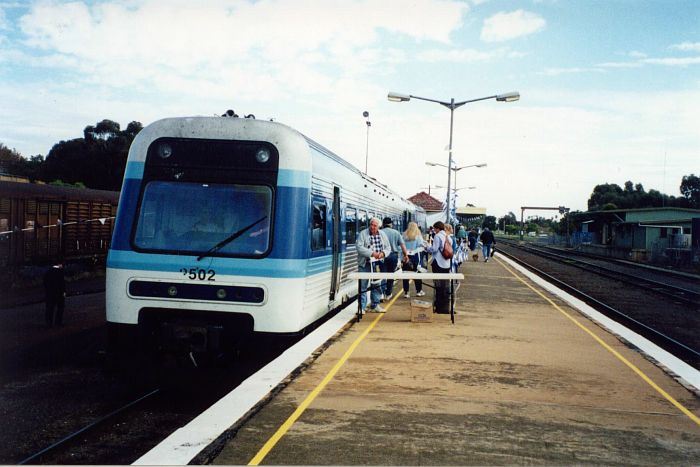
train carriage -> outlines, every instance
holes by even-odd
[[[194,351],[215,350],[259,333],[279,335],[298,333],[356,295],[356,285],[347,278],[348,273],[357,269],[356,233],[367,226],[369,217],[392,217],[400,228],[410,220],[425,221],[423,211],[318,144],[285,125],[268,121],[222,117],[195,117],[162,119],[143,129],[131,144],[107,266],[107,318],[113,339],[133,341],[134,335],[158,347]]]
[[[2,269],[0,276],[0,288],[8,287],[16,278],[19,269],[35,265],[44,265],[59,259],[70,262],[76,262],[86,258],[105,258],[112,235],[113,220],[117,210],[118,192],[12,181],[0,181],[0,265]]]

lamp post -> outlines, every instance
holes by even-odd
[[[468,103],[484,100],[493,99],[503,102],[511,102],[519,100],[520,96],[519,92],[512,92],[456,102],[454,98],[451,98],[450,102],[443,101],[415,96],[414,95],[391,92],[387,96],[389,101],[396,102],[403,102],[410,101],[412,98],[437,103],[450,109],[450,123],[449,148],[448,175],[448,180],[447,201],[446,206],[447,208],[446,221],[450,223],[450,189],[451,183],[452,157],[453,123],[454,110]]]
[[[454,184],[456,187],[457,183],[457,172],[465,168],[475,167],[480,168],[487,167],[487,163],[480,163],[476,164],[472,164],[458,167],[450,169],[454,172]],[[426,165],[431,166],[436,166],[447,167],[446,165],[438,163],[430,162],[425,162]]]
[[[453,188],[451,189],[454,194],[455,202],[454,207],[456,210],[457,206],[457,202],[456,198],[457,198],[456,192],[462,190],[470,190],[478,188],[475,186],[471,186],[467,187]],[[433,188],[443,189],[441,188],[446,188],[448,187],[438,185]]]
[[[363,117],[365,117],[366,121],[367,132],[366,133],[366,158],[365,173],[367,176],[368,166],[368,152],[369,130],[371,126],[371,123],[369,119],[369,114],[368,110],[363,112]]]

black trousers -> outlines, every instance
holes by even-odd
[[[45,312],[46,324],[50,326],[54,324],[58,325],[62,325],[62,320],[65,304],[65,299],[63,294],[58,295],[46,295],[46,308]]]

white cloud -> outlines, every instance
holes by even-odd
[[[677,50],[686,51],[700,52],[700,42],[690,43],[692,42],[684,42],[682,43],[676,44],[669,46],[671,47],[668,48]]]
[[[7,19],[5,11],[2,8],[2,6],[0,6],[0,30],[8,30],[10,29],[10,25],[8,20]]]
[[[547,68],[543,71],[537,73],[540,75],[547,76],[556,76],[564,74],[596,73],[604,73],[605,71],[599,68],[591,67],[571,67],[569,68]]]
[[[441,49],[433,49],[416,53],[416,60],[430,63],[435,62],[449,62],[454,63],[458,62],[462,63],[469,62],[476,62],[489,60],[497,56],[502,56],[504,55],[503,51],[489,52],[484,52],[473,49],[453,49],[449,50]]]
[[[544,18],[534,13],[520,9],[509,13],[501,12],[485,20],[482,29],[480,39],[486,42],[498,42],[505,41],[532,34],[544,29],[546,22]]]
[[[600,63],[595,66],[606,68],[638,68],[642,66],[642,63],[638,62],[603,62],[605,63]]]
[[[661,58],[650,58],[641,60],[642,63],[659,65],[672,66],[685,66],[689,65],[700,64],[700,55],[695,57],[689,57],[677,58],[673,57]]]
[[[627,54],[631,57],[634,58],[646,58],[647,56],[648,55],[644,53],[639,51],[631,51]]]
[[[418,43],[427,42],[448,44],[451,33],[460,27],[469,6],[456,0],[417,0],[408,8],[399,0],[377,2],[333,0],[314,0],[301,3],[276,0],[249,2],[222,0],[197,3],[182,0],[167,2],[150,0],[140,3],[103,2],[92,5],[80,2],[63,3],[36,3],[19,22],[28,47],[44,51],[45,62],[75,61],[75,77],[115,88],[129,88],[141,86],[162,86],[165,91],[178,92],[185,87],[205,90],[235,84],[239,94],[269,96],[286,92],[332,92],[333,80],[345,76],[361,76],[385,65],[386,56],[381,49],[382,37],[390,34]],[[398,53],[390,53],[389,60],[400,58]],[[248,87],[242,77],[254,81]]]

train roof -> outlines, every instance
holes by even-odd
[[[392,194],[407,203],[412,203],[375,179],[366,175],[353,165],[315,141],[289,126],[278,122],[246,118],[199,116],[197,117],[183,117],[167,118],[156,121],[145,127],[136,137],[129,152],[129,160],[137,162],[145,161],[148,146],[157,139],[164,136],[182,138],[238,139],[256,141],[269,141],[280,149],[280,168],[311,172],[311,157],[306,159],[286,157],[286,154],[308,153],[309,148],[313,148],[327,157],[360,175],[366,182]]]
[[[5,198],[37,198],[53,200],[78,201],[100,201],[113,204],[117,204],[119,197],[119,192],[114,191],[100,190],[85,188],[69,187],[44,184],[15,182],[7,181],[0,181],[0,197]]]

